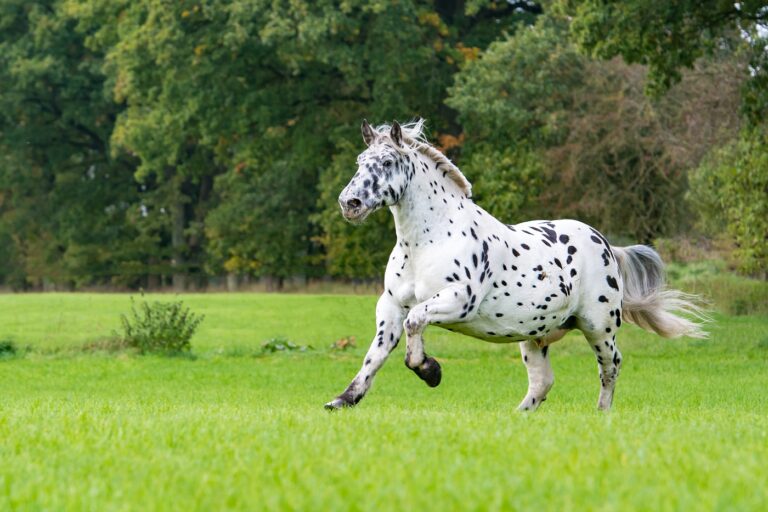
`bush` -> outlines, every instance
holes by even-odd
[[[764,149],[768,141],[768,126],[762,128],[744,132],[738,140],[714,151],[690,177],[689,200],[700,215],[699,228],[711,234],[725,229],[733,238],[737,247],[736,251],[742,272],[767,279],[768,274],[768,201],[765,196],[768,185],[768,154]]]
[[[15,344],[12,340],[4,339],[0,341],[0,358],[8,357],[12,357],[17,354],[18,350]]]
[[[189,352],[191,348],[190,340],[204,317],[191,312],[189,308],[184,306],[183,301],[150,303],[143,300],[138,306],[132,297],[130,317],[126,315],[121,315],[123,332],[120,337],[124,342],[126,346],[137,349],[141,353],[157,353],[171,355]]]
[[[276,337],[278,338],[273,338],[266,341],[261,345],[262,353],[289,352],[296,351],[301,352],[305,352],[314,348],[310,345],[305,346],[303,345],[298,345],[283,337]]]
[[[722,266],[712,262],[700,262],[696,264],[682,265],[671,265],[668,274],[672,287],[679,288],[687,292],[701,295],[714,306],[717,310],[727,314],[738,315],[763,315],[768,314],[768,282],[749,278],[722,271]]]

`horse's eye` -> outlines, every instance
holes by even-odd
[[[392,160],[386,160],[383,162],[383,166],[386,168],[388,168],[392,166],[393,162]]]

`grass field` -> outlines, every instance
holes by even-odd
[[[765,510],[768,499],[768,316],[716,316],[710,340],[663,340],[630,326],[618,338],[625,359],[612,413],[600,414],[595,409],[599,385],[594,357],[581,337],[571,334],[550,350],[557,381],[546,404],[535,414],[517,414],[513,410],[526,391],[525,371],[516,346],[496,346],[433,329],[427,331],[428,350],[442,362],[443,384],[431,390],[404,366],[402,342],[364,401],[355,409],[328,414],[321,405],[342,390],[356,371],[373,330],[373,297],[233,294],[186,295],[185,302],[207,316],[193,342],[194,358],[167,358],[84,352],[77,347],[111,333],[130,304],[126,295],[54,294],[0,296],[0,340],[12,338],[26,353],[0,359],[0,510],[655,510]],[[276,335],[316,347],[314,351],[257,356],[261,342]],[[326,350],[337,338],[356,335],[359,348],[342,353]]]

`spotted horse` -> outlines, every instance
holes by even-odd
[[[376,333],[361,368],[347,388],[324,407],[332,410],[355,405],[367,394],[373,379],[406,330],[406,365],[432,388],[441,383],[441,366],[425,353],[422,333],[429,323],[493,343],[519,342],[529,381],[528,392],[517,409],[536,410],[546,398],[555,380],[548,356],[549,346],[574,328],[583,332],[596,357],[600,376],[599,410],[610,409],[622,358],[616,343],[616,333],[626,320],[665,337],[705,336],[693,297],[664,287],[663,264],[658,254],[648,246],[613,247],[599,231],[577,220],[533,221],[512,225],[503,224],[471,200],[471,185],[455,164],[424,139],[422,121],[401,126],[397,123],[374,128],[364,121],[361,130],[367,149],[357,157],[358,170],[338,198],[344,218],[359,224],[372,212],[386,205],[394,216],[397,238],[385,272],[384,291],[376,306]],[[676,312],[694,313],[694,321],[680,316]]]

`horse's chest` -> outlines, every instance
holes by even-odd
[[[442,243],[427,251],[412,254],[413,286],[413,291],[416,302],[421,302],[428,299],[451,283],[472,275],[476,270],[469,261],[459,264],[455,264],[465,251],[456,245],[451,246],[447,243]],[[475,282],[467,277],[469,283]],[[453,277],[459,278],[450,281]]]

